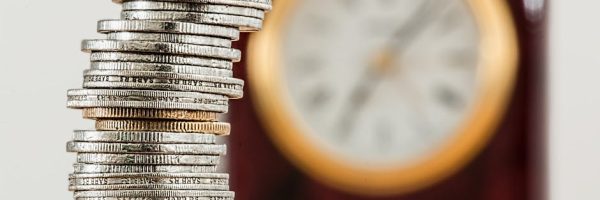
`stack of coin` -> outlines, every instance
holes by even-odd
[[[216,172],[220,157],[226,153],[226,145],[216,144],[216,137],[230,134],[230,127],[228,123],[218,121],[219,115],[228,111],[228,99],[242,98],[244,81],[232,77],[233,63],[241,60],[241,51],[232,48],[232,41],[238,40],[240,32],[260,30],[266,10],[271,10],[271,0],[112,0],[123,7],[121,19],[98,21],[98,32],[106,34],[107,39],[87,40],[82,41],[82,50],[91,54],[91,68],[84,71],[83,89],[68,90],[68,108],[83,109],[84,118],[96,120],[96,129],[75,131],[73,140],[67,144],[67,151],[77,153],[77,161],[74,166],[74,173],[69,176],[70,186],[77,200],[176,199],[195,199],[226,200],[234,198],[234,193],[228,189],[228,174]]]

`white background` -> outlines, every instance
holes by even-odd
[[[72,129],[91,128],[93,123],[81,119],[80,112],[65,109],[65,91],[70,88],[77,88],[81,83],[81,72],[87,65],[88,56],[78,51],[79,41],[84,38],[101,38],[95,31],[96,20],[104,18],[118,18],[118,7],[107,0],[65,0],[61,1],[43,0],[0,0],[0,199],[70,199],[72,194],[66,190],[68,173],[72,170],[70,165],[74,160],[74,155],[65,153],[64,143],[70,139]],[[553,0],[551,18],[550,84],[550,175],[550,193],[553,200],[600,200],[600,50],[600,1],[586,0]]]
[[[81,87],[83,70],[89,66],[88,56],[79,51],[81,38],[101,38],[100,34],[95,33],[97,20],[105,18],[118,18],[119,7],[108,0],[0,0],[0,200],[21,199],[25,200],[44,199],[60,200],[73,199],[72,194],[67,189],[68,183],[67,178],[72,169],[71,165],[76,155],[65,152],[65,142],[71,139],[72,129],[90,129],[94,123],[82,120],[80,111],[65,109],[66,89]]]
[[[554,200],[600,200],[600,50],[600,1],[594,0],[552,0],[551,15],[552,24],[551,28],[550,79],[549,84],[551,89],[550,102],[550,176],[551,182],[550,193]]]

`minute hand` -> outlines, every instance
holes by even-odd
[[[411,45],[420,34],[443,12],[443,8],[447,7],[447,3],[437,0],[426,0],[425,2],[421,3],[417,9],[411,15],[408,19],[407,22],[395,31],[390,39],[390,41],[385,44],[388,51],[392,51],[393,55],[397,55],[398,51],[404,50]]]
[[[441,4],[436,0],[427,0],[419,5],[416,11],[413,12],[406,23],[396,30],[389,42],[387,42],[379,59],[375,59],[375,62],[371,62],[365,73],[363,73],[361,78],[350,94],[350,102],[344,110],[340,123],[338,124],[340,139],[347,139],[350,129],[352,128],[356,118],[356,112],[359,112],[364,106],[372,95],[374,89],[381,81],[381,77],[383,74],[375,72],[373,69],[385,67],[380,65],[391,65],[391,55],[398,55],[398,52],[410,46],[414,40],[433,20],[438,12],[440,12]]]

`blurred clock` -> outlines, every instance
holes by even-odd
[[[249,44],[249,75],[252,94],[262,121],[267,127],[272,140],[295,165],[315,179],[332,187],[352,193],[374,195],[386,195],[410,192],[431,185],[451,175],[464,166],[485,146],[503,115],[515,81],[518,51],[515,29],[508,5],[502,1],[459,0],[281,0],[275,2],[275,8],[268,18],[263,32],[253,36]]]

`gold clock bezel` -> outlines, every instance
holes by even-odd
[[[248,51],[249,55],[248,62],[249,83],[254,102],[262,122],[266,127],[270,137],[285,156],[303,171],[315,179],[335,188],[355,194],[379,196],[407,193],[429,186],[455,173],[475,157],[487,143],[503,115],[511,95],[516,77],[518,57],[518,46],[515,26],[507,3],[499,0],[467,0],[475,17],[481,36],[479,65],[480,69],[481,83],[472,111],[463,121],[457,131],[445,144],[440,146],[436,152],[417,162],[399,166],[386,166],[378,168],[366,168],[362,166],[352,166],[322,149],[303,134],[308,129],[300,123],[296,123],[290,108],[290,102],[285,95],[281,73],[282,58],[281,41],[282,33],[285,29],[286,21],[296,8],[298,0],[280,0],[274,2],[273,12],[269,14],[262,31],[252,36],[249,42]]]

